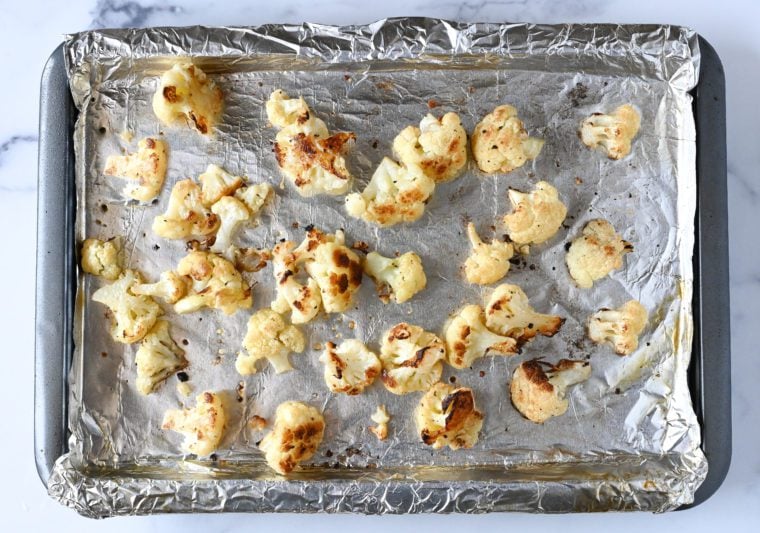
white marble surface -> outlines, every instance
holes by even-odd
[[[404,531],[440,528],[507,528],[517,531],[586,531],[593,529],[620,531],[661,530],[706,531],[718,528],[735,531],[760,531],[760,410],[753,406],[758,399],[760,327],[760,250],[756,233],[760,222],[760,135],[760,106],[756,103],[760,78],[760,3],[752,0],[570,0],[431,1],[427,0],[386,0],[378,2],[327,0],[249,2],[241,0],[193,1],[171,4],[158,1],[88,0],[3,0],[0,4],[0,64],[4,78],[0,86],[0,228],[6,228],[5,241],[9,256],[0,265],[6,302],[0,309],[0,331],[5,342],[1,359],[5,372],[0,397],[4,412],[0,498],[3,531],[89,531],[105,527],[112,531],[244,531],[256,529],[271,531],[303,529],[326,531],[350,527],[376,531],[389,529]],[[734,426],[733,464],[725,484],[713,498],[696,509],[659,516],[645,514],[553,516],[512,515],[383,517],[274,515],[176,516],[112,519],[106,524],[85,520],[49,499],[35,471],[32,455],[34,268],[36,201],[36,164],[39,76],[47,56],[61,40],[62,33],[104,26],[188,25],[254,25],[270,22],[360,23],[398,15],[423,15],[470,21],[597,22],[657,22],[683,24],[695,28],[713,44],[723,60],[727,76],[730,229]]]

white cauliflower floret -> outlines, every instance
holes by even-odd
[[[270,308],[280,313],[291,313],[291,320],[293,324],[300,324],[309,322],[318,314],[321,307],[321,293],[315,280],[309,278],[305,286],[295,279],[299,271],[294,252],[295,244],[291,241],[286,241],[277,244],[272,252],[273,260],[273,271],[276,284],[276,297]]]
[[[371,420],[377,425],[373,426],[369,426],[369,430],[381,441],[386,439],[388,435],[388,424],[390,420],[390,417],[384,405],[379,405],[374,413],[371,417]]]
[[[242,177],[233,175],[217,165],[209,164],[205,172],[200,175],[198,179],[201,185],[201,202],[206,207],[210,207],[217,202],[223,197],[232,195],[243,185],[244,181]]]
[[[372,176],[371,180],[362,193],[352,193],[347,196],[345,202],[347,212],[351,216],[383,227],[405,222],[414,222],[424,214],[425,205],[435,188],[435,182],[415,166],[403,166],[386,157],[382,161]]]
[[[231,196],[224,196],[211,207],[211,211],[219,218],[220,224],[214,239],[214,243],[210,249],[212,252],[224,254],[229,250],[232,245],[232,240],[234,235],[238,230],[240,226],[250,218],[250,213],[246,206],[239,200]]]
[[[545,142],[541,139],[529,137],[522,121],[518,118],[516,109],[509,105],[502,105],[497,107],[477,124],[472,134],[471,141],[473,155],[480,169],[489,174],[499,172],[506,173],[522,166],[529,160],[536,159]]]
[[[322,440],[324,435],[325,423],[322,414],[315,408],[300,402],[289,401],[281,404],[276,408],[274,427],[262,440],[258,447],[264,452],[268,465],[279,474],[287,475],[297,468],[300,463],[309,459],[313,456]]]
[[[219,225],[219,218],[204,206],[201,200],[201,189],[192,179],[186,179],[176,183],[172,190],[165,213],[154,218],[153,231],[161,237],[169,239],[181,239],[195,235],[200,236],[208,235],[216,231]]]
[[[281,129],[276,136],[274,150],[277,161],[284,174],[293,182],[301,196],[309,197],[319,194],[340,195],[345,193],[351,185],[352,176],[348,170],[343,155],[350,141],[356,140],[352,132],[341,132],[331,135],[323,121],[315,117],[302,98],[294,102],[282,90],[277,90],[272,93],[266,107],[270,122]]]
[[[258,184],[242,187],[236,191],[234,196],[244,204],[248,209],[252,217],[255,217],[261,210],[273,194],[273,189],[271,185],[267,183]]]
[[[625,240],[616,232],[610,223],[602,219],[596,219],[587,223],[582,232],[581,236],[573,241],[566,255],[566,262],[571,276],[580,288],[592,288],[593,282],[606,276],[612,271],[622,267],[624,254],[633,252],[633,245]]]
[[[162,273],[158,282],[150,284],[142,283],[136,284],[130,289],[133,294],[150,296],[156,298],[160,298],[170,304],[174,304],[187,293],[191,280],[172,271],[168,271]]]
[[[382,366],[376,354],[369,350],[361,341],[354,339],[344,340],[338,347],[332,342],[326,342],[326,347],[319,360],[324,364],[324,379],[331,391],[337,393],[345,393],[349,395],[358,395],[368,386],[372,384],[381,371]]]
[[[517,341],[511,337],[501,336],[489,331],[483,321],[483,309],[477,305],[467,305],[456,314],[447,324],[445,335],[448,361],[451,366],[460,369],[470,367],[478,359],[487,355],[513,355],[519,352]]]
[[[180,261],[177,268],[177,273],[182,276],[188,276],[193,281],[188,294],[174,304],[175,312],[182,314],[196,311],[204,307],[219,309],[229,316],[241,309],[249,309],[252,305],[252,299],[251,290],[233,264],[227,260],[211,252],[192,251]]]
[[[149,333],[144,337],[136,354],[137,377],[136,386],[140,394],[147,395],[155,391],[161,383],[175,373],[187,367],[188,363],[184,356],[185,352],[173,340],[169,331],[169,322],[159,319]]]
[[[421,259],[415,252],[408,252],[396,258],[386,258],[376,252],[371,252],[366,257],[363,265],[365,273],[369,275],[376,283],[379,297],[386,304],[391,298],[397,303],[404,303],[425,288],[427,282]]]
[[[582,141],[587,147],[592,148],[602,147],[606,152],[609,158],[615,160],[621,159],[630,153],[632,140],[638,132],[640,125],[640,115],[631,105],[627,104],[618,107],[610,114],[595,113],[583,120],[580,127],[579,134]]]
[[[221,117],[223,106],[223,94],[220,88],[199,68],[188,62],[176,64],[162,75],[158,88],[153,98],[152,105],[155,114],[162,123],[169,125],[179,121],[185,121],[202,134],[208,134]]]
[[[256,363],[261,359],[267,359],[277,373],[293,370],[288,357],[291,352],[302,353],[305,348],[305,340],[303,335],[297,327],[287,324],[280,314],[270,309],[261,309],[252,315],[248,321],[247,332],[243,342],[247,355],[239,353],[236,363],[236,369],[242,376],[256,373]]]
[[[400,323],[385,332],[382,343],[380,357],[383,367],[381,378],[386,388],[392,393],[401,395],[413,392],[426,390],[441,377],[445,352],[444,342],[435,335],[417,326],[406,323]]]
[[[121,261],[122,249],[122,244],[121,239],[117,237],[104,241],[97,239],[86,239],[83,243],[81,253],[81,266],[83,271],[93,275],[99,276],[109,280],[114,280],[118,278],[122,271]]]
[[[567,389],[571,386],[584,381],[590,376],[591,370],[590,364],[586,361],[562,359],[555,365],[535,359],[523,363],[515,369],[510,386],[510,394],[512,403],[517,410],[528,419],[537,423],[542,423],[551,417],[563,415],[567,410],[569,403],[565,397]]]
[[[103,174],[124,179],[130,182],[121,190],[124,196],[143,202],[150,202],[159,195],[165,179],[167,168],[167,147],[164,141],[152,138],[144,138],[138,142],[138,149],[136,153],[119,156],[108,156]]]
[[[489,244],[483,242],[477,233],[474,224],[470,222],[467,226],[467,234],[472,247],[472,252],[465,262],[464,269],[465,277],[469,283],[485,285],[496,282],[508,273],[510,266],[509,260],[514,256],[514,248],[512,243],[494,240]]]
[[[513,207],[513,212],[504,216],[503,221],[513,242],[521,244],[538,244],[544,242],[553,236],[561,226],[567,213],[566,207],[559,199],[557,189],[545,181],[539,181],[531,193],[523,193],[510,188],[508,195]]]
[[[453,451],[462,448],[470,448],[476,444],[483,422],[483,415],[477,408],[472,390],[465,387],[456,387],[443,383],[436,383],[421,399],[415,414],[417,429],[423,442],[437,450],[448,445]]]
[[[450,181],[460,174],[467,161],[467,136],[457,113],[449,112],[439,119],[429,113],[420,123],[420,127],[410,126],[401,131],[393,142],[393,150],[398,160],[408,166],[415,165],[421,168],[426,175],[437,183]]]
[[[216,451],[223,437],[227,420],[227,414],[225,406],[220,394],[208,391],[197,395],[195,407],[190,409],[170,410],[166,412],[163,420],[162,429],[174,431],[183,434],[185,438],[182,447],[186,452],[201,456],[207,456]]]
[[[504,284],[496,288],[489,299],[485,311],[487,328],[492,331],[515,339],[520,343],[527,342],[538,334],[550,337],[556,334],[566,319],[559,316],[538,313],[531,307],[527,296],[518,285]]]
[[[132,270],[125,270],[119,279],[109,285],[102,287],[93,293],[92,300],[107,306],[111,312],[111,335],[115,341],[122,343],[129,344],[139,341],[149,332],[162,312],[161,307],[149,296],[131,294],[131,287],[143,281],[139,272]]]
[[[629,355],[638,348],[638,337],[645,328],[648,318],[648,311],[637,300],[630,300],[616,310],[602,309],[590,317],[588,324],[589,338],[597,343],[606,343],[613,347],[615,352],[619,355]]]

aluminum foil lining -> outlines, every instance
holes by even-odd
[[[271,25],[254,28],[162,28],[94,31],[68,36],[66,54],[72,91],[80,113],[75,134],[78,238],[124,236],[128,263],[153,281],[185,254],[185,242],[160,240],[150,229],[153,218],[163,211],[173,182],[200,174],[210,162],[276,187],[276,197],[259,222],[238,233],[238,244],[268,248],[284,237],[300,242],[309,223],[329,232],[344,228],[348,242],[363,241],[386,256],[413,249],[423,258],[429,287],[405,305],[382,304],[367,278],[352,309],[341,316],[323,317],[305,327],[308,351],[291,357],[295,371],[277,375],[269,367],[250,377],[240,377],[233,368],[250,312],[227,317],[214,310],[180,316],[165,308],[175,339],[185,341],[192,389],[226,391],[233,418],[217,456],[202,460],[181,454],[179,435],[160,430],[163,412],[195,401],[178,393],[173,377],[153,396],[140,396],[134,388],[136,347],[112,342],[103,307],[89,300],[102,281],[80,275],[69,405],[70,449],[57,463],[49,482],[50,495],[87,516],[168,512],[271,511],[432,512],[641,510],[666,511],[690,502],[708,470],[686,379],[692,340],[691,303],[695,197],[695,128],[689,92],[697,82],[699,54],[695,32],[672,26],[469,24],[419,18],[383,20],[365,26]],[[518,357],[485,357],[463,372],[447,368],[443,378],[473,388],[485,420],[478,444],[470,450],[434,451],[419,441],[411,415],[421,395],[393,396],[379,382],[357,398],[331,394],[323,381],[319,347],[326,342],[358,337],[376,351],[383,330],[407,320],[440,334],[448,315],[467,303],[483,303],[490,290],[466,284],[460,270],[469,250],[463,227],[472,220],[485,238],[501,237],[500,217],[509,211],[507,188],[528,190],[539,178],[554,183],[568,207],[568,218],[556,237],[517,260],[504,281],[521,285],[537,309],[568,317],[558,336],[534,340]],[[302,198],[282,179],[270,147],[276,131],[268,125],[263,102],[277,88],[303,96],[332,131],[354,131],[358,139],[347,159],[361,189],[401,129],[429,113],[458,112],[468,132],[496,104],[515,104],[530,133],[547,141],[536,161],[507,175],[483,176],[471,161],[464,175],[451,183],[439,185],[421,221],[382,230],[345,216],[341,197]],[[207,139],[186,128],[160,126],[149,104],[160,75],[179,56],[189,56],[225,90],[225,114],[216,134]],[[256,445],[264,434],[245,423],[254,414],[271,420],[276,406],[284,400],[303,400],[324,410],[327,428],[323,445],[302,471],[285,480],[268,470]],[[565,357],[588,357],[594,370],[589,381],[572,389],[568,413],[538,426],[524,419],[511,405],[506,387],[516,364],[537,356],[552,361]],[[575,287],[564,265],[565,244],[578,235],[588,219],[606,218],[636,247],[623,267],[587,291]],[[169,176],[159,200],[147,207],[126,203],[119,194],[123,182],[102,176],[106,156],[135,148],[138,139],[161,134],[170,146]],[[643,302],[652,317],[635,354],[621,358],[585,339],[584,321],[600,307],[616,307],[632,297]],[[583,117],[629,102],[642,111],[642,126],[630,156],[618,162],[583,147],[575,134]],[[267,307],[274,294],[271,266],[253,275],[255,309]],[[385,404],[392,417],[388,441],[380,442],[366,429],[377,404]]]

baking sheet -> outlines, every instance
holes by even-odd
[[[303,328],[308,340],[305,354],[291,356],[297,371],[276,375],[269,368],[245,379],[234,372],[234,359],[245,333],[248,311],[231,317],[209,311],[177,317],[166,307],[174,337],[185,341],[194,391],[226,389],[235,415],[217,461],[182,461],[179,436],[159,429],[164,410],[194,401],[177,394],[174,377],[156,395],[142,397],[134,389],[134,346],[115,345],[109,336],[103,308],[88,301],[101,282],[80,277],[77,340],[70,385],[70,453],[57,464],[49,484],[51,494],[84,514],[99,515],[187,510],[327,510],[368,512],[645,509],[663,512],[688,502],[707,473],[685,375],[691,347],[693,216],[695,203],[695,131],[688,92],[696,83],[699,55],[693,31],[672,27],[467,25],[429,19],[398,19],[360,27],[268,26],[262,28],[107,30],[71,36],[66,46],[73,96],[81,112],[75,136],[78,196],[77,237],[127,237],[128,265],[153,280],[184,256],[184,242],[159,240],[149,229],[154,215],[162,213],[171,187],[180,178],[197,177],[210,162],[247,176],[252,181],[283,182],[271,151],[275,130],[268,127],[263,104],[275,88],[302,95],[332,131],[354,131],[359,139],[347,158],[360,190],[402,128],[430,112],[457,111],[468,131],[497,104],[510,103],[518,108],[530,134],[547,139],[538,160],[508,175],[481,176],[473,162],[459,179],[438,187],[420,222],[381,230],[344,216],[341,198],[302,199],[286,182],[258,225],[238,234],[239,243],[270,247],[282,237],[300,241],[308,223],[330,232],[345,228],[348,242],[363,241],[386,256],[412,249],[421,256],[428,276],[428,288],[404,305],[382,305],[368,278],[356,300],[359,305],[342,317],[331,315]],[[410,414],[419,400],[420,393],[397,398],[377,384],[358,398],[329,394],[315,348],[327,341],[358,337],[377,350],[381,331],[406,319],[439,334],[448,315],[466,303],[482,303],[488,292],[461,280],[460,268],[469,251],[463,225],[471,219],[485,238],[509,208],[508,187],[528,190],[540,178],[555,184],[568,207],[566,226],[548,243],[535,247],[502,281],[519,284],[540,311],[565,315],[567,322],[556,337],[535,339],[517,358],[482,358],[470,370],[444,372],[444,378],[473,388],[486,422],[475,449],[434,452],[419,442]],[[215,137],[204,139],[188,129],[160,127],[149,102],[170,55],[187,55],[213,76],[226,93],[226,113]],[[271,417],[278,402],[297,398],[323,408],[328,426],[319,454],[291,481],[281,481],[268,470],[254,444],[264,435],[244,427],[248,415]],[[589,357],[593,368],[592,379],[573,389],[568,413],[539,427],[523,419],[510,404],[506,386],[515,366],[527,358]],[[589,290],[576,289],[564,266],[564,245],[592,218],[607,218],[636,248],[624,267]],[[160,201],[148,207],[128,205],[120,197],[121,181],[101,176],[106,156],[133,148],[138,138],[162,133],[170,147],[169,174]],[[651,311],[640,349],[633,356],[619,357],[583,338],[585,318],[599,308],[638,298]],[[630,157],[617,163],[587,149],[576,139],[580,119],[630,101],[643,112],[641,129]],[[389,440],[379,443],[366,429],[377,404],[384,403],[392,417]],[[266,307],[274,295],[271,267],[255,274],[254,308]],[[131,130],[135,134],[132,146],[118,134]],[[244,401],[236,402],[241,381]]]

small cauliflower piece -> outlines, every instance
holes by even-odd
[[[465,262],[464,269],[465,277],[469,283],[485,285],[496,282],[506,275],[510,267],[510,260],[514,254],[514,248],[512,243],[493,240],[490,244],[483,242],[477,233],[474,224],[470,222],[467,226],[467,234],[472,247],[472,252]]]
[[[284,91],[278,89],[273,91],[266,103],[266,110],[267,116],[271,124],[276,127],[281,129],[296,123],[300,120],[303,121],[308,120],[311,111],[302,96],[297,99],[290,98]]]
[[[177,268],[177,273],[182,276],[188,276],[193,282],[187,294],[173,305],[176,313],[183,314],[196,311],[204,307],[222,310],[226,315],[230,315],[241,309],[249,309],[252,305],[252,299],[251,290],[232,263],[216,254],[210,252],[192,251],[180,261]]]
[[[384,333],[380,356],[383,367],[381,378],[386,388],[391,392],[398,395],[427,390],[431,385],[440,379],[443,366],[442,362],[446,355],[443,341],[435,335],[417,326],[406,323],[399,323]]]
[[[148,334],[144,337],[136,354],[137,377],[136,386],[138,391],[143,395],[147,395],[155,391],[161,383],[175,373],[187,367],[189,362],[185,359],[185,352],[175,343],[170,334],[168,321],[158,320]]]
[[[487,328],[492,331],[515,339],[521,344],[530,340],[538,334],[549,337],[554,336],[564,323],[565,319],[559,316],[538,313],[531,307],[527,296],[519,286],[510,284],[502,284],[496,288],[489,298],[485,311]]]
[[[435,188],[435,182],[415,166],[403,166],[386,157],[382,161],[372,176],[371,180],[362,193],[352,193],[347,196],[345,202],[347,213],[352,217],[385,227],[404,222],[414,222],[422,216],[427,202]]]
[[[265,268],[268,263],[272,258],[272,252],[266,249],[248,248],[239,248],[235,247],[233,252],[235,266],[238,271],[245,272],[257,272]]]
[[[640,116],[637,110],[629,104],[624,104],[615,109],[611,114],[594,113],[589,117],[583,120],[580,127],[579,135],[584,145],[592,149],[600,147],[606,151],[608,157],[613,160],[619,160],[630,153],[632,140],[638,132],[640,125]]]
[[[364,272],[372,278],[376,284],[379,297],[386,304],[390,299],[399,304],[407,301],[425,288],[427,282],[421,259],[415,252],[407,252],[397,258],[386,258],[376,252],[371,252],[366,257],[363,264]]]
[[[190,178],[176,183],[172,190],[165,213],[155,217],[152,228],[155,233],[161,237],[168,239],[181,239],[193,236],[204,236],[215,232],[219,225],[219,218],[208,209],[201,201],[201,188]]]
[[[215,237],[214,242],[210,249],[212,252],[224,254],[229,250],[232,245],[232,240],[239,227],[250,218],[250,213],[245,204],[236,198],[231,196],[224,196],[211,207],[211,211],[219,218],[220,224]]]
[[[513,355],[519,352],[518,342],[511,337],[501,336],[489,331],[483,321],[483,309],[477,305],[467,305],[451,318],[447,325],[445,335],[448,361],[451,366],[460,369],[470,367],[478,359],[487,355]]]
[[[370,426],[369,429],[378,439],[382,441],[386,439],[388,435],[388,424],[390,420],[390,417],[384,405],[379,405],[374,413],[371,417],[371,420],[377,425],[373,426]]]
[[[164,141],[148,137],[139,141],[137,152],[121,156],[108,156],[104,171],[104,175],[121,178],[130,181],[121,191],[124,196],[146,203],[150,202],[159,195],[165,179],[167,168],[167,147]]]
[[[504,216],[503,220],[512,241],[519,244],[538,244],[544,242],[556,234],[565,219],[567,212],[565,205],[560,201],[557,190],[550,184],[544,181],[535,184],[534,190],[529,193],[523,193],[510,188],[508,195],[513,207],[513,212]]]
[[[163,420],[162,429],[174,431],[183,434],[185,438],[182,447],[184,451],[200,456],[207,456],[216,451],[223,437],[227,420],[227,413],[220,394],[213,392],[207,391],[197,395],[195,407],[190,409],[170,410],[166,412]]]
[[[529,420],[538,423],[542,423],[552,417],[562,415],[567,411],[569,403],[565,397],[567,389],[571,386],[584,381],[590,376],[591,370],[590,364],[586,361],[562,359],[555,365],[535,359],[524,362],[516,368],[510,386],[510,394],[512,403],[519,412]]]
[[[328,342],[319,360],[324,364],[324,380],[332,392],[353,395],[361,394],[365,388],[372,384],[381,371],[382,365],[376,354],[371,351],[360,341],[356,339],[344,340],[338,347],[333,342]]]
[[[248,375],[256,373],[256,362],[262,359],[267,359],[277,373],[289,371],[293,369],[289,361],[289,354],[293,352],[301,354],[305,348],[305,338],[299,329],[292,325],[288,325],[280,314],[270,309],[260,309],[249,318],[246,336],[242,342],[247,354],[239,353],[236,362],[236,369],[242,375]]]
[[[516,108],[509,105],[500,105],[488,114],[476,125],[471,138],[472,152],[478,166],[483,172],[490,174],[499,172],[504,173],[510,172],[522,166],[529,160],[536,159],[545,142],[541,139],[529,137],[522,121],[518,118]]]
[[[90,238],[84,240],[81,251],[81,267],[84,272],[112,281],[118,278],[122,271],[121,261],[122,249],[122,243],[120,238],[116,237],[106,241]]]
[[[244,204],[249,210],[251,217],[255,217],[261,210],[273,194],[273,189],[271,185],[267,183],[261,183],[259,184],[245,186],[235,191],[234,196]]]
[[[205,172],[200,175],[198,179],[201,185],[201,202],[206,207],[210,207],[219,201],[222,197],[233,195],[243,185],[244,181],[242,177],[232,175],[222,168],[213,164],[209,164]]]
[[[223,106],[223,92],[201,69],[189,62],[182,62],[175,65],[163,74],[152,102],[153,111],[162,123],[169,125],[179,121],[184,121],[196,129],[200,134],[208,134],[221,117]]]
[[[631,253],[634,249],[632,244],[622,239],[610,223],[602,219],[596,219],[586,223],[581,236],[573,241],[566,255],[566,262],[571,276],[580,288],[592,288],[593,282],[606,276],[614,270],[622,267],[624,254]]]
[[[305,285],[296,280],[299,270],[294,252],[296,245],[291,241],[286,241],[277,244],[272,252],[273,260],[273,272],[276,284],[276,297],[270,308],[280,313],[291,313],[291,323],[296,324],[302,324],[311,321],[319,312],[321,308],[321,293],[316,281],[310,278]]]
[[[168,271],[162,273],[158,282],[150,284],[142,283],[135,284],[131,289],[132,294],[143,295],[161,299],[170,304],[174,304],[187,293],[191,280],[172,271]]]
[[[413,126],[409,126],[400,132],[393,142],[393,150],[397,160],[408,166],[415,165],[421,168],[425,175],[432,179],[437,183],[450,181],[459,175],[467,162],[467,136],[459,117],[456,113],[450,112],[439,118],[429,114],[421,120],[419,128]]]
[[[92,296],[93,301],[106,305],[111,310],[111,336],[117,342],[129,344],[139,341],[151,330],[162,311],[160,307],[150,296],[136,295],[130,291],[133,286],[143,281],[139,272],[132,270],[125,270],[121,276],[111,284],[103,287],[94,292]]]
[[[444,383],[436,383],[427,392],[420,401],[415,414],[417,429],[423,443],[435,449],[439,449],[447,445],[453,450],[472,447],[476,444],[483,422],[483,415],[477,408],[472,390],[465,387],[457,387]]]
[[[630,300],[616,310],[602,309],[590,317],[588,324],[588,333],[591,340],[599,344],[606,343],[610,345],[618,355],[630,355],[638,346],[638,337],[647,325],[648,313],[645,307],[635,300]]]
[[[324,435],[325,423],[322,414],[315,408],[300,402],[289,401],[281,404],[276,409],[273,430],[262,439],[259,447],[264,453],[268,465],[279,474],[286,475],[298,467],[300,463],[309,459],[313,456],[322,440]]]

